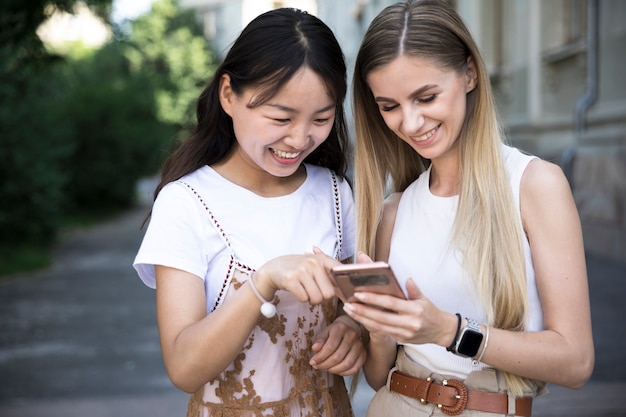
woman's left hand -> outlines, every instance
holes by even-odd
[[[449,333],[451,329],[456,328],[456,318],[454,314],[443,311],[438,308],[427,298],[421,292],[413,280],[409,279],[406,286],[408,299],[404,300],[396,297],[368,292],[357,292],[354,296],[360,301],[356,303],[348,303],[343,306],[348,315],[360,323],[372,333],[387,333],[399,342],[416,344],[435,343],[444,346],[448,346],[452,337]]]
[[[361,332],[358,324],[353,321],[350,317],[344,315],[339,317],[319,334],[312,346],[314,354],[310,361],[310,365],[314,368],[323,370],[343,376],[353,375],[359,370],[365,361],[366,357],[366,350],[360,338]]]

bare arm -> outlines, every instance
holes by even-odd
[[[536,160],[529,164],[522,179],[521,188],[521,210],[523,222],[530,244],[537,285],[544,315],[544,331],[517,333],[492,329],[488,350],[483,360],[490,365],[520,375],[572,388],[580,388],[589,378],[593,369],[594,354],[585,256],[579,217],[567,180],[558,166],[544,161]]]
[[[205,292],[202,279],[184,271],[162,266],[156,266],[157,293],[157,318],[162,351],[165,365],[172,383],[181,390],[191,393],[218,375],[232,362],[241,349],[260,316],[259,308],[250,307],[261,305],[248,285],[244,286],[237,296],[230,299],[221,307],[209,315],[206,314]]]
[[[163,266],[156,266],[157,294],[157,320],[165,366],[174,385],[186,392],[193,392],[220,374],[234,359],[239,353],[259,318],[261,303],[247,283],[219,308],[207,315],[203,281],[190,273]],[[339,262],[323,254],[279,257],[263,265],[252,278],[263,297],[270,300],[278,289],[284,289],[293,293],[301,302],[320,303],[335,296],[334,288],[328,274],[330,267]]]

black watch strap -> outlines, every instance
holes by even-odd
[[[455,353],[456,351],[456,347],[460,331],[462,321],[462,317],[460,313],[456,313],[457,319],[458,319],[456,332],[454,338],[454,339],[451,344],[445,349],[449,352],[451,352]]]

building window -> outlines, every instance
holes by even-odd
[[[558,61],[576,54],[584,50],[587,27],[587,0],[550,0],[552,1],[541,1],[542,37],[542,53],[545,60],[550,61]]]

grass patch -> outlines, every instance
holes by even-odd
[[[24,243],[16,246],[0,245],[0,281],[5,280],[10,276],[15,274],[33,272],[51,266],[53,261],[51,254],[51,248],[53,245],[47,247],[41,245]],[[64,235],[79,230],[91,227],[108,220],[124,212],[123,208],[107,208],[63,216],[60,220],[56,241],[63,238]]]
[[[5,278],[10,275],[18,273],[29,272],[38,270],[50,266],[52,261],[49,252],[48,248],[29,246],[20,246],[16,247],[2,247],[0,254],[0,279]]]
[[[59,220],[59,230],[61,233],[90,227],[111,219],[121,214],[129,208],[125,207],[110,207],[106,206],[101,208],[94,208],[89,211],[85,211],[76,213],[69,213],[63,216]]]

